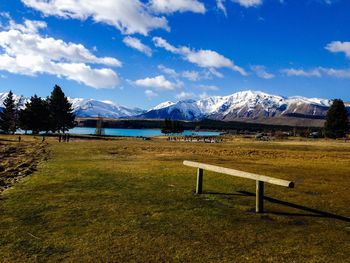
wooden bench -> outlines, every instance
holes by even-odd
[[[187,161],[185,160],[183,163],[184,165],[197,168],[197,177],[196,194],[202,194],[203,190],[203,170],[206,170],[238,177],[244,178],[251,179],[256,181],[256,213],[263,213],[264,208],[263,204],[264,194],[264,182],[272,184],[286,187],[290,188],[294,188],[294,182],[290,181],[256,174],[232,169],[197,162]]]

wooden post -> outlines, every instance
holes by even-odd
[[[263,204],[264,192],[264,182],[262,181],[258,181],[257,179],[256,184],[256,213],[263,213],[264,208]]]
[[[196,190],[196,194],[202,194],[203,186],[203,169],[199,168],[198,167],[197,174],[197,181]]]

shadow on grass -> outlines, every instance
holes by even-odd
[[[1,137],[0,142],[18,142],[18,139],[6,139],[2,138]]]
[[[350,218],[348,217],[343,216],[323,211],[296,204],[284,201],[269,197],[265,196],[264,195],[264,200],[274,203],[290,207],[308,212],[312,213],[314,214],[304,213],[294,213],[284,212],[266,211],[265,209],[265,213],[280,215],[293,216],[301,216],[316,217],[331,218],[347,222],[350,222]],[[238,193],[231,193],[209,192],[205,192],[204,194],[220,195],[224,195],[245,196],[254,196],[255,198],[255,193],[253,193],[245,191],[238,191]]]
[[[229,193],[213,192],[203,192],[203,194],[218,195],[233,196],[247,196],[247,194],[241,193]]]

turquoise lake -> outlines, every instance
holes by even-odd
[[[131,129],[109,128],[105,128],[104,130],[104,134],[106,135],[115,136],[136,137],[150,137],[161,136],[165,134],[162,134],[160,129]],[[77,127],[70,130],[69,131],[70,134],[76,134],[91,135],[95,134],[95,128],[94,128]],[[186,130],[182,133],[178,135],[189,135],[211,136],[216,136],[222,134],[219,132],[211,132],[201,131],[197,132],[188,130]]]

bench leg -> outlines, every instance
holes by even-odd
[[[263,203],[264,193],[264,182],[260,181],[256,181],[256,213],[263,213],[264,207]]]
[[[196,194],[202,194],[203,186],[203,169],[198,168],[197,173],[197,181],[196,190]]]

